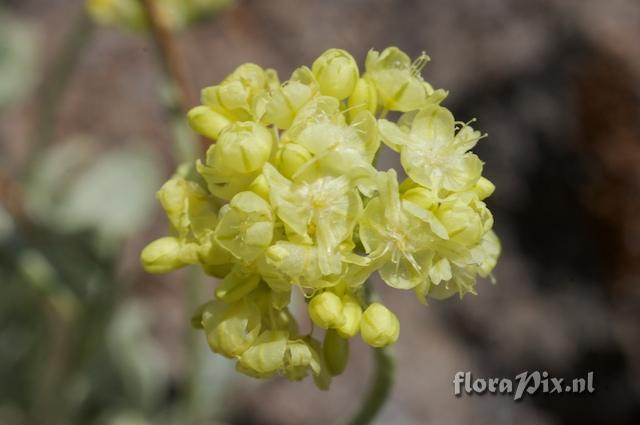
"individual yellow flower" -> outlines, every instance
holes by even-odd
[[[214,159],[217,169],[224,173],[231,173],[246,174],[260,170],[270,157],[273,144],[273,137],[269,130],[260,124],[252,122],[238,122],[223,131],[216,145],[215,155]]]
[[[355,59],[347,52],[341,49],[329,49],[314,61],[312,67],[312,71],[319,84],[321,94],[334,97],[339,100],[345,99],[351,95],[359,78],[359,70]]]
[[[340,104],[336,98],[324,96],[320,96],[308,102],[299,112],[291,127],[281,137],[286,146],[293,144],[300,146],[314,156],[298,169],[295,176],[300,176],[304,178],[310,174],[343,175],[352,175],[355,168],[363,168],[372,172],[373,168],[371,164],[380,145],[376,122],[372,114],[366,111],[362,111],[354,117],[350,124],[346,124],[346,118],[340,108]]]
[[[252,300],[244,299],[230,305],[219,304],[214,301],[207,306],[202,314],[202,324],[207,335],[207,339],[212,350],[231,358],[240,356],[256,342],[261,330],[261,313]]]
[[[280,172],[289,179],[292,179],[296,173],[312,159],[312,154],[302,145],[295,143],[286,143],[278,151],[274,162]]]
[[[273,238],[275,217],[269,204],[257,194],[248,191],[236,194],[231,200],[220,212],[220,220],[215,231],[215,238],[219,245],[228,251],[238,259],[246,262],[251,263],[269,247]]]
[[[163,237],[154,241],[145,247],[141,254],[141,261],[146,271],[157,274],[166,273],[177,269],[183,267],[191,262],[190,260],[197,258],[196,252],[185,254],[185,248],[178,238],[174,237]]]
[[[406,112],[418,109],[430,103],[437,103],[446,97],[446,93],[440,90],[435,93],[431,86],[423,80],[420,74],[422,69],[430,59],[424,52],[413,63],[408,55],[396,47],[390,47],[380,52],[372,49],[368,53],[365,64],[365,76],[377,89],[379,103],[387,110]]]
[[[284,359],[284,372],[288,379],[297,381],[306,377],[310,371],[315,376],[319,376],[322,372],[322,361],[320,356],[308,342],[303,339],[290,340],[287,343]]]
[[[168,217],[175,236],[162,238],[150,244],[141,254],[141,261],[146,270],[155,273],[163,273],[190,264],[195,264],[199,262],[218,265],[230,262],[230,257],[223,252],[213,237],[213,231],[218,221],[217,215],[218,211],[211,196],[197,182],[191,181],[178,174],[165,183],[158,192],[157,197],[162,205]]]
[[[486,178],[481,176],[473,188],[473,191],[477,194],[479,199],[482,200],[487,198],[492,195],[495,190],[495,185],[491,181]]]
[[[270,69],[266,70],[255,64],[247,63],[238,67],[218,85],[207,87],[201,91],[201,100],[202,104],[232,121],[244,121],[259,120],[264,106],[261,102],[262,98],[270,89],[278,84],[278,78],[276,72]]]
[[[263,96],[261,104],[264,108],[263,120],[268,124],[272,124],[281,129],[286,129],[290,127],[298,112],[305,104],[320,93],[319,85],[312,72],[308,67],[303,66],[297,69],[286,83],[279,87],[272,89],[268,95]]]
[[[492,230],[493,218],[486,206],[474,192],[464,192],[451,195],[432,209],[433,213],[443,225],[448,237],[434,241],[431,256],[428,260],[426,267],[427,273],[425,279],[416,289],[417,296],[425,303],[427,296],[437,299],[442,299],[458,293],[461,297],[467,293],[475,293],[476,276],[487,277],[495,265],[500,252],[500,245]],[[420,214],[419,207],[413,209],[416,215]]]
[[[259,123],[251,122],[237,122],[222,131],[216,144],[211,145],[207,152],[206,164],[197,161],[197,170],[207,183],[209,191],[214,195],[222,199],[229,200],[239,192],[247,190],[258,175],[263,165],[269,160],[273,146],[273,137],[269,130]]]
[[[320,256],[318,246],[286,241],[278,241],[267,249],[258,266],[263,279],[275,290],[286,290],[295,285],[305,288],[315,289],[329,287],[335,285],[335,276],[323,273],[320,267]],[[329,263],[329,269],[341,271],[342,267],[341,258],[339,254],[324,256]]]
[[[431,188],[436,194],[441,189],[452,191],[459,191],[471,189],[480,178],[483,164],[475,154],[468,152],[477,142],[481,138],[481,134],[472,130],[469,126],[464,126],[456,134],[456,124],[452,114],[445,108],[436,105],[432,105],[424,108],[414,115],[408,130],[397,125],[387,120],[380,120],[379,127],[383,140],[392,148],[399,149],[403,167],[412,180],[424,186]]]
[[[309,315],[315,324],[323,329],[338,328],[344,325],[346,320],[343,313],[343,305],[341,299],[335,294],[329,291],[325,291],[313,297],[309,303],[308,307]]]
[[[240,371],[250,371],[262,378],[271,376],[284,367],[285,363],[284,357],[287,348],[288,336],[285,331],[264,331],[258,338],[239,358],[238,367]]]
[[[360,222],[359,231],[360,239],[367,253],[373,256],[383,259],[379,272],[384,281],[391,286],[400,289],[409,289],[419,285],[424,278],[425,271],[423,265],[430,255],[429,249],[434,237],[422,221],[406,211],[401,202],[395,170],[390,170],[385,173],[380,172],[377,178],[379,185],[379,196],[375,197],[367,204]]]
[[[374,115],[378,108],[378,96],[375,84],[367,78],[360,78],[357,82],[351,95],[348,100],[349,113],[352,118],[362,111],[367,111]]]
[[[202,135],[211,139],[216,140],[224,129],[230,126],[232,122],[232,120],[221,113],[214,110],[214,108],[205,105],[201,105],[191,109],[187,116],[189,124],[193,130]]]
[[[342,297],[341,301],[343,307],[342,311],[344,318],[344,323],[336,328],[339,335],[344,338],[352,337],[358,333],[362,316],[362,308],[356,298],[352,294],[347,294]]]
[[[322,177],[310,182],[292,182],[280,174],[272,165],[266,164],[263,171],[269,185],[271,203],[278,216],[291,231],[308,243],[316,243],[318,247],[318,261],[319,267],[323,274],[339,273],[340,269],[332,259],[337,253],[339,245],[350,237],[362,210],[362,201],[353,185],[347,177]]]

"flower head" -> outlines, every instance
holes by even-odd
[[[351,54],[335,48],[324,52],[310,67],[301,66],[281,85],[275,72],[250,63],[240,66],[221,82],[202,90],[202,103],[187,114],[192,128],[213,141],[205,158],[169,180],[157,194],[171,223],[171,234],[149,244],[140,257],[148,271],[162,273],[190,264],[200,264],[206,272],[220,278],[212,300],[199,309],[191,323],[203,330],[212,350],[236,361],[236,370],[259,379],[281,374],[294,381],[311,375],[319,388],[327,388],[332,377],[344,371],[349,357],[349,339],[357,335],[374,348],[396,343],[401,332],[398,317],[381,303],[368,301],[363,288],[375,272],[392,288],[414,291],[420,302],[476,292],[476,277],[490,277],[500,253],[500,243],[493,230],[493,217],[485,203],[496,187],[481,175],[483,163],[470,151],[483,135],[469,126],[456,121],[450,111],[439,105],[447,92],[432,89],[419,73],[429,57],[422,55],[415,62],[395,47],[368,53],[362,76]],[[288,305],[296,294],[304,297],[312,327],[326,329],[322,340],[313,337],[313,331],[302,334]],[[382,142],[398,153],[407,178],[401,185],[395,170],[379,171],[374,165]],[[404,112],[396,122],[382,118],[388,111]]]

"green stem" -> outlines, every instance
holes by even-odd
[[[366,425],[371,424],[389,398],[394,382],[395,362],[393,353],[390,347],[372,348],[374,356],[374,374],[369,391],[363,401],[359,411],[347,422],[347,425]],[[371,280],[367,280],[364,286],[364,299],[367,304],[374,302],[378,299],[378,295],[374,292]]]
[[[60,50],[56,55],[52,65],[46,73],[40,89],[37,101],[35,121],[31,138],[31,153],[30,158],[35,158],[38,151],[50,143],[55,127],[56,113],[64,93],[82,55],[83,51],[91,37],[94,27],[93,22],[86,12],[82,10],[67,35]],[[31,163],[23,169],[29,172]]]
[[[395,365],[394,357],[389,347],[383,348],[373,348],[375,365],[375,373],[371,387],[358,412],[347,423],[347,425],[366,425],[371,424],[374,419],[378,414],[388,399],[393,385]]]

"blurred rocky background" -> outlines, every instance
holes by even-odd
[[[420,306],[410,294],[379,290],[403,323],[397,346],[398,372],[392,398],[377,421],[379,425],[468,424],[640,424],[640,2],[633,0],[424,0],[237,0],[230,8],[179,34],[177,42],[195,88],[216,83],[242,62],[252,61],[286,75],[330,47],[346,48],[361,64],[368,49],[396,45],[414,55],[424,50],[432,57],[423,74],[434,86],[451,90],[446,104],[460,120],[478,119],[478,128],[489,133],[477,150],[498,190],[489,201],[504,248],[496,273],[497,285],[481,281],[478,295]],[[208,296],[215,282],[190,270],[158,278],[141,272],[137,259],[140,247],[166,230],[153,193],[172,170],[174,158],[185,153],[171,148],[171,137],[191,137],[167,107],[167,90],[148,36],[94,26],[83,17],[83,3],[76,0],[1,0],[0,15],[0,425],[161,424],[308,425],[340,424],[357,408],[370,376],[370,353],[362,343],[355,343],[347,373],[334,381],[330,392],[319,392],[310,382],[254,381],[237,375],[229,362],[209,353],[203,340],[188,325],[191,306]],[[528,369],[572,379],[594,371],[594,394],[531,395],[518,402],[499,394],[453,396],[453,377],[457,371],[471,371],[475,377],[512,377]],[[383,158],[384,165],[394,166],[393,158]]]

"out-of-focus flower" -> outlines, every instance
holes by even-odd
[[[87,0],[86,6],[89,13],[99,24],[135,31],[145,30],[147,23],[146,15],[140,0]],[[228,7],[232,4],[232,0],[156,0],[158,11],[164,24],[171,29],[181,29],[194,22]]]

